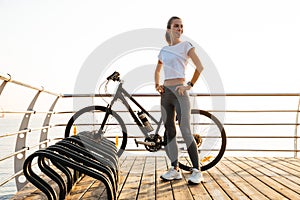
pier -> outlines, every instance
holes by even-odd
[[[119,158],[120,172],[119,189],[117,195],[118,199],[300,199],[299,128],[300,94],[291,93],[269,94],[244,94],[193,94],[192,101],[200,101],[201,109],[216,113],[226,114],[226,118],[222,122],[226,130],[228,143],[224,157],[216,166],[204,172],[204,182],[196,186],[187,184],[188,172],[182,171],[184,180],[167,182],[161,181],[159,177],[169,168],[169,162],[165,156],[144,156],[143,153],[150,153],[142,147],[137,148],[132,145],[125,151],[130,152],[131,156],[123,155]],[[64,138],[64,129],[68,120],[76,111],[63,105],[69,105],[74,99],[82,98],[87,99],[91,102],[101,102],[98,98],[111,98],[111,95],[88,94],[59,94],[13,80],[10,76],[0,75],[0,97],[5,98],[9,94],[8,85],[21,88],[26,95],[29,90],[32,94],[28,100],[27,108],[19,109],[9,109],[2,107],[0,115],[5,117],[0,119],[1,125],[11,121],[17,122],[9,129],[2,129],[10,127],[1,126],[0,139],[1,149],[0,160],[1,174],[0,187],[1,191],[6,191],[10,188],[15,188],[13,193],[5,194],[6,199],[45,199],[45,195],[25,180],[23,175],[22,166],[25,159],[36,150],[42,149]],[[84,175],[76,183],[65,199],[106,199],[106,193],[103,183]],[[214,98],[225,98],[228,106],[226,109],[215,109],[207,104]],[[134,94],[134,98],[150,98],[151,102],[159,103],[157,94]],[[133,136],[129,135],[133,145],[133,139],[142,137],[137,135]],[[244,102],[250,102],[238,107],[236,102]],[[50,102],[41,108],[38,103]],[[126,122],[126,126],[132,126],[131,122]],[[140,152],[136,156],[134,152]],[[126,114],[123,110],[118,111]],[[288,103],[282,105],[283,101]]]

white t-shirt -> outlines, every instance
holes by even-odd
[[[164,72],[165,76],[165,80],[169,79],[180,78],[185,78],[185,68],[188,62],[188,57],[189,59],[188,53],[190,49],[194,48],[192,44],[186,41],[170,46],[166,46],[162,48],[158,56],[159,60],[163,63]]]

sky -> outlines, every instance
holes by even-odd
[[[300,93],[300,58],[300,23],[299,0],[150,0],[25,0],[0,0],[0,74],[10,74],[12,79],[38,87],[43,86],[45,90],[65,94],[73,93],[77,79],[83,66],[97,48],[114,37],[130,31],[144,29],[165,29],[168,19],[172,16],[178,16],[183,20],[184,28],[184,35],[198,44],[206,53],[213,63],[220,77],[225,93]],[[112,70],[114,65],[126,69],[141,65],[156,65],[158,51],[144,50],[126,54],[111,62]],[[8,91],[6,87],[0,98],[0,109],[8,110],[17,109],[24,110],[29,104],[32,97],[25,102],[24,93],[15,88]],[[272,100],[268,99],[263,103],[250,98],[246,105],[252,109],[268,109]],[[277,109],[287,105],[295,110],[299,100],[291,101],[287,99],[284,106],[279,100],[272,109]],[[263,123],[267,120],[277,120],[277,116],[272,113],[266,117],[264,115],[261,121],[257,115],[251,116],[253,121]],[[264,133],[294,134],[293,126],[290,132],[276,127]],[[246,104],[239,99],[227,102],[226,106],[236,108],[236,104]],[[262,127],[247,128],[246,132],[261,134]],[[195,86],[200,88],[200,92],[207,92],[204,81],[199,81]],[[235,120],[249,121],[246,115],[238,115]],[[228,133],[234,134],[243,132],[228,129]],[[103,58],[108,56],[104,52],[99,58],[99,64]],[[294,116],[292,112],[293,117],[287,119],[294,124]],[[149,41],[151,36],[147,35],[143,38]],[[204,65],[204,70],[208,71],[209,66]],[[49,110],[48,103],[43,110]],[[280,113],[281,119],[286,116]],[[146,74],[152,78],[154,74]],[[153,88],[148,92],[155,92]],[[230,112],[226,117],[230,119]]]
[[[224,1],[218,0],[207,1],[199,0],[172,1],[166,0],[141,1],[137,0],[113,0],[109,1],[89,0],[29,0],[25,1],[17,0],[0,0],[0,73],[5,74],[9,73],[13,79],[38,87],[42,86],[47,90],[58,93],[72,93],[79,73],[84,63],[94,50],[106,41],[117,35],[133,30],[146,28],[165,29],[168,19],[172,16],[179,16],[183,20],[185,36],[192,39],[203,49],[213,62],[221,78],[225,93],[290,93],[300,93],[299,82],[300,62],[299,58],[300,46],[300,19],[299,4],[297,0],[228,0]],[[152,53],[145,63],[154,65],[157,61],[158,51]],[[132,61],[124,63],[124,67],[129,67],[130,63],[138,62],[143,63],[143,56],[133,56]]]

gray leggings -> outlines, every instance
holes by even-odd
[[[199,169],[198,153],[196,144],[192,135],[190,125],[190,104],[189,97],[187,92],[185,92],[184,96],[179,95],[179,94],[175,89],[178,85],[174,86],[164,86],[164,92],[161,96],[162,116],[166,131],[167,140],[167,144],[165,147],[167,155],[171,161],[171,166],[178,167],[178,147],[176,139],[176,132],[175,121],[176,117],[175,112],[176,112],[179,125],[183,138],[187,146],[188,153],[193,165],[193,168]]]

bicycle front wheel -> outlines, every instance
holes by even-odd
[[[89,106],[84,108],[83,108],[76,112],[69,120],[66,127],[65,132],[65,137],[69,137],[72,129],[76,128],[76,132],[80,133],[81,132],[90,132],[93,134],[101,134],[101,137],[105,137],[114,142],[118,150],[118,156],[120,157],[124,151],[126,147],[127,143],[127,130],[125,125],[123,121],[119,115],[115,111],[109,110],[105,107],[101,106]]]
[[[206,111],[200,110],[191,110],[191,129],[193,134],[200,136],[199,141],[200,139],[201,143],[198,149],[199,160],[201,171],[207,170],[216,165],[221,159],[224,154],[226,147],[226,135],[225,130],[221,122],[212,114]],[[192,165],[190,159],[186,155],[183,160],[179,163],[179,167],[184,170],[191,171]]]

